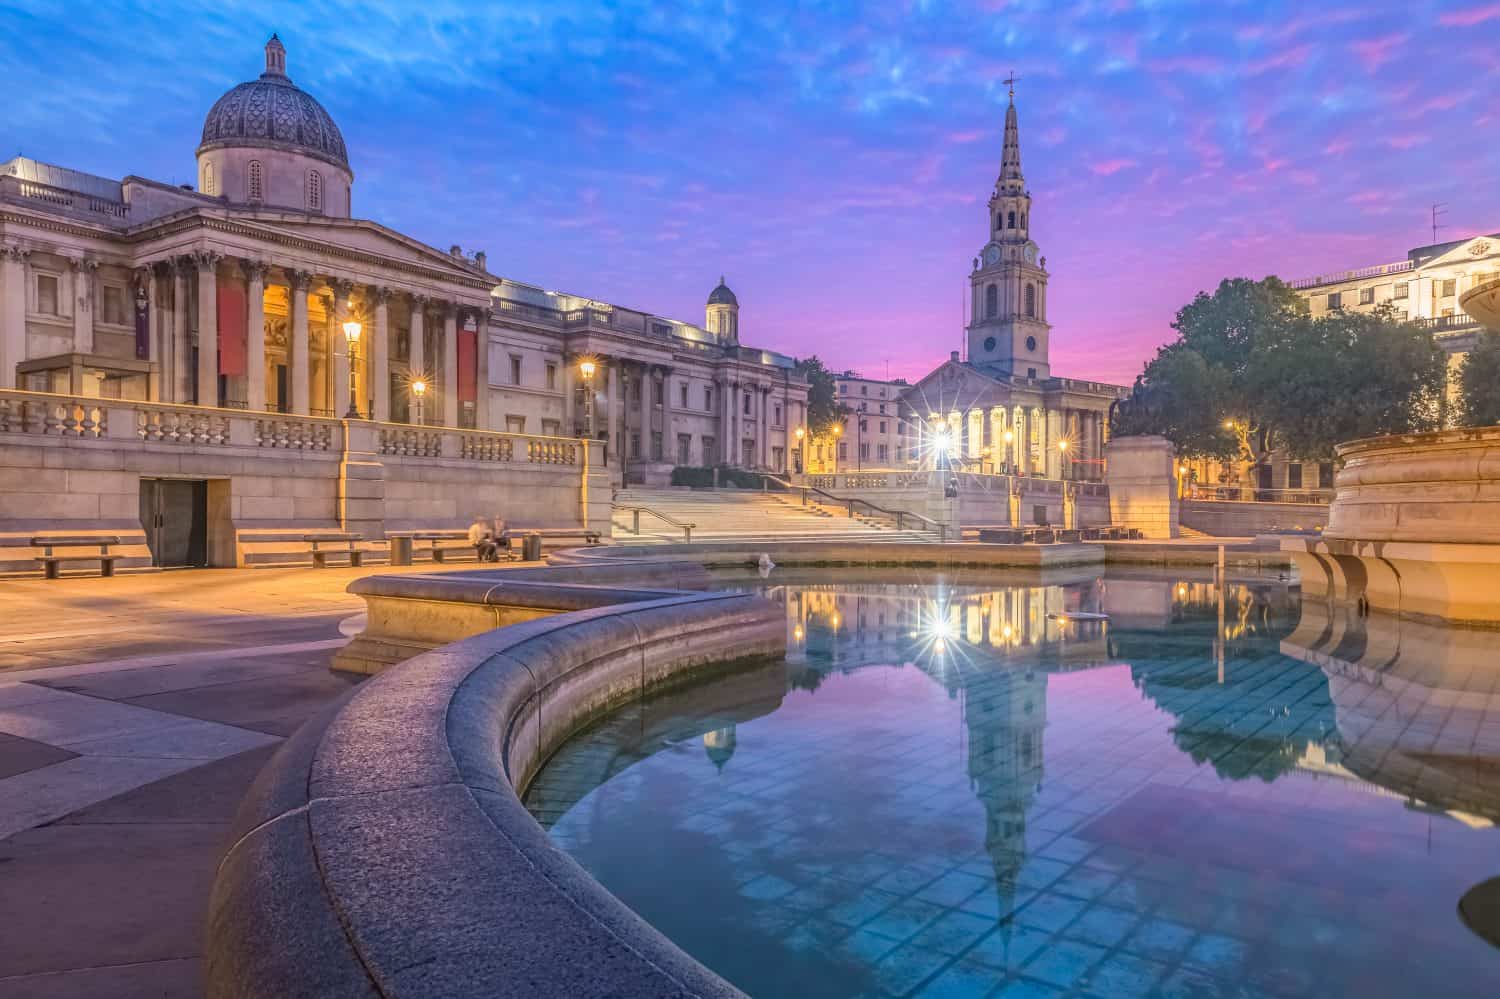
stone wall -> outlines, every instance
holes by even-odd
[[[1306,504],[1193,500],[1182,500],[1179,505],[1181,526],[1219,537],[1251,537],[1259,534],[1310,531],[1326,527],[1329,506],[1321,504]]]
[[[1178,536],[1179,510],[1173,445],[1164,438],[1152,436],[1115,437],[1105,448],[1112,524],[1140,529],[1147,538],[1170,538]]]

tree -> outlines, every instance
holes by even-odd
[[[1131,396],[1117,408],[1112,429],[1114,435],[1152,434],[1168,437],[1182,454],[1229,459],[1239,452],[1238,444],[1232,432],[1226,428],[1223,405],[1229,390],[1229,374],[1221,367],[1209,365],[1201,353],[1178,343],[1162,348],[1137,379]]]
[[[1491,426],[1500,424],[1500,334],[1486,331],[1476,346],[1465,356],[1459,371],[1461,418],[1465,426]]]
[[[815,439],[830,433],[834,425],[841,425],[849,409],[838,401],[835,377],[816,355],[797,362],[796,369],[809,383],[807,414],[808,434]]]

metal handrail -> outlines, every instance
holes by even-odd
[[[947,525],[911,511],[886,509],[862,498],[838,496],[820,488],[794,483],[763,472],[763,491],[765,491],[764,482],[770,481],[801,493],[802,505],[807,506],[809,494],[815,494],[833,502],[844,506],[848,517],[852,519],[855,515],[855,504],[860,505],[875,513],[893,518],[896,523],[896,530],[905,530],[904,522],[906,518],[914,519],[940,535],[940,541],[946,542]]]
[[[647,513],[670,525],[682,528],[684,532],[684,538],[685,542],[691,542],[691,531],[697,524],[683,522],[648,507],[636,506],[619,508],[632,512],[632,533],[640,536],[640,513]]]

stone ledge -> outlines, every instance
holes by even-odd
[[[236,818],[237,837],[220,866],[210,905],[206,961],[207,994],[212,997],[311,996],[457,997],[738,996],[739,992],[692,959],[597,884],[533,822],[518,797],[547,756],[588,721],[651,690],[682,683],[709,669],[785,654],[784,611],[760,597],[736,593],[681,594],[562,613],[495,630],[428,652],[371,680],[287,742],[259,777]]]

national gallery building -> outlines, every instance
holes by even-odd
[[[591,436],[608,444],[607,461],[637,477],[665,475],[673,464],[727,463],[782,472],[789,467],[788,430],[804,422],[806,390],[789,357],[739,344],[739,301],[722,281],[710,296],[703,327],[491,275],[483,253],[444,252],[353,213],[354,171],[340,130],[319,102],[291,81],[284,46],[274,36],[265,47],[265,72],[225,93],[208,111],[197,152],[197,189],[130,176],[119,182],[20,157],[0,166],[0,388],[334,419],[352,416],[375,421],[568,437]],[[580,372],[585,357],[594,363],[588,385]]]

